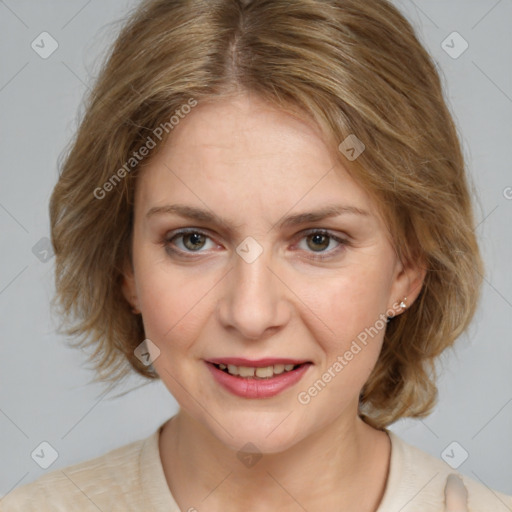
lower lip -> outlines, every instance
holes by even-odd
[[[291,371],[285,372],[268,379],[250,378],[245,378],[232,375],[219,369],[211,363],[206,362],[207,365],[216,381],[226,389],[235,395],[245,398],[268,398],[276,395],[295,384],[300,380],[311,365],[311,363],[306,363]]]

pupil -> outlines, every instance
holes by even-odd
[[[202,245],[202,235],[198,233],[193,233],[188,235],[185,238],[185,244],[188,248],[193,250],[199,248],[197,247]],[[186,243],[187,239],[190,240],[192,247],[189,247],[189,244]]]
[[[316,245],[317,250],[319,248],[319,244],[321,244],[320,250],[321,249],[325,249],[329,244],[328,239],[329,237],[325,235],[321,234],[315,234],[310,236],[311,240]],[[315,246],[311,248],[315,249]],[[322,243],[323,240],[323,245]]]

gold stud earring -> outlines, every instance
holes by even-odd
[[[401,301],[399,305],[402,309],[406,309],[407,307],[406,303],[407,299],[407,297],[404,297],[402,301]]]

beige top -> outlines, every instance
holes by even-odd
[[[0,500],[0,512],[180,512],[194,511],[194,508],[180,511],[168,487],[159,455],[159,437],[163,424],[148,438],[136,441],[113,450],[99,457],[46,474],[32,483],[16,488]],[[388,430],[392,445],[389,475],[383,499],[376,512],[445,512],[444,491],[448,475],[456,472],[444,462],[405,442],[395,434]],[[512,497],[495,491],[474,480],[460,474],[468,491],[468,512],[512,512]],[[196,510],[202,510],[199,503]]]

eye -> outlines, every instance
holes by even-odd
[[[176,255],[189,256],[195,253],[204,252],[215,247],[216,245],[208,234],[198,229],[189,228],[166,234],[161,243],[170,255]],[[316,229],[303,233],[297,246],[302,250],[310,254],[308,257],[314,260],[322,260],[337,255],[344,246],[348,245],[348,241],[337,236],[328,231]]]
[[[320,255],[313,255],[311,259],[324,259],[332,256],[338,253],[343,247],[349,243],[347,241],[325,230],[311,230],[303,235],[299,244],[299,247],[307,252],[320,253]],[[304,246],[300,247],[303,241],[305,241],[306,249]],[[330,246],[331,250],[327,250]],[[327,253],[326,256],[322,253]]]
[[[166,236],[163,242],[163,244],[168,252],[175,253],[186,253],[199,252],[206,247],[206,249],[211,249],[214,245],[209,236],[200,230],[192,229],[187,230],[181,230],[171,235],[173,236]],[[207,242],[209,239],[211,245],[209,248]],[[175,245],[178,249],[174,248]]]

